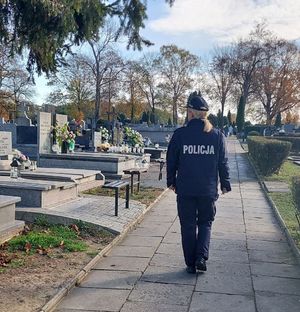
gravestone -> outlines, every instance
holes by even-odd
[[[27,115],[28,108],[26,104],[22,102],[18,108],[18,115],[19,115],[16,119],[16,124],[19,126],[32,126],[32,124],[31,120]]]
[[[94,132],[94,147],[96,152],[97,148],[98,147],[101,145],[102,141],[101,132]]]
[[[11,132],[8,132],[0,131],[0,170],[10,170],[10,165],[12,158],[12,139]]]
[[[68,121],[68,117],[67,115],[59,114],[55,114],[55,122],[57,126],[64,126]]]
[[[12,154],[12,139],[11,132],[0,131],[0,156],[6,156]]]
[[[41,154],[47,153],[51,153],[52,142],[51,138],[52,128],[52,117],[51,113],[39,112],[38,119],[38,153]]]

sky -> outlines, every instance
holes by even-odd
[[[142,52],[125,51],[124,45],[120,47],[121,52],[128,57],[139,57],[144,53],[150,51],[158,51],[161,45],[175,44],[179,47],[187,50],[203,58],[208,58],[211,50],[216,46],[226,45],[231,42],[248,35],[250,31],[254,29],[254,25],[259,22],[266,22],[268,26],[269,30],[273,31],[277,36],[289,40],[296,40],[300,43],[300,0],[175,0],[175,4],[171,7],[162,0],[148,0],[148,19],[145,24],[146,27],[140,32],[143,36],[153,42],[155,45],[149,48],[144,48]],[[46,86],[46,81],[45,77],[36,77],[36,95],[34,101],[41,106],[52,89]]]

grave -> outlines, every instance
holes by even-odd
[[[100,171],[106,176],[117,178],[122,178],[124,170],[127,170],[135,167],[145,159],[148,163],[150,160],[149,155],[131,155],[96,152],[85,152],[63,153],[61,154],[52,152],[52,139],[51,135],[52,117],[50,113],[39,113],[38,132],[38,148],[39,154],[38,159],[38,166],[44,168],[61,168],[74,169],[95,170]]]
[[[23,179],[38,180],[52,181],[71,182],[75,182],[78,192],[82,192],[92,188],[98,187],[103,185],[105,180],[101,172],[97,171],[89,170],[81,170],[53,168],[36,168],[38,169],[33,171],[23,170],[21,172],[21,176]],[[0,171],[0,176],[9,176],[9,171]]]
[[[146,158],[146,161],[149,162],[149,155],[127,155],[108,153],[77,152],[70,154],[54,154],[50,153],[46,154],[40,154],[39,159],[39,166],[43,167],[83,169],[88,170],[99,170],[107,177],[121,178],[123,175],[123,171],[132,168],[137,167],[139,162],[142,162],[143,158]]]
[[[145,147],[144,149],[145,153],[147,153],[151,155],[150,158],[153,159],[164,159],[166,158],[166,154],[167,150],[166,148],[159,148]]]
[[[44,180],[35,180],[20,178],[16,179],[12,179],[6,176],[0,176],[0,195],[15,196],[21,197],[21,201],[16,205],[24,207],[47,208],[65,202],[66,202],[76,198],[78,194],[77,187],[75,182],[67,182]]]
[[[1,244],[16,235],[23,230],[24,226],[24,222],[15,220],[15,204],[20,201],[20,197],[2,196],[0,194],[0,244]]]

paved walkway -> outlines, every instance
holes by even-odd
[[[56,311],[65,312],[78,311],[166,312],[300,312],[300,268],[289,247],[256,180],[245,156],[237,141],[229,140],[229,147],[233,192],[219,198],[217,209],[217,217],[214,225],[211,246],[211,253],[207,272],[194,275],[185,273],[180,241],[180,230],[175,205],[175,196],[171,191],[149,212],[144,221],[117,246],[111,252],[108,256],[98,263],[82,284],[74,289],[61,303]]]

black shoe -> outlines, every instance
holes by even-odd
[[[204,258],[200,258],[196,260],[196,269],[202,271],[207,271],[206,260]]]
[[[193,266],[187,266],[186,268],[186,272],[190,274],[195,274],[196,272],[196,268]]]

